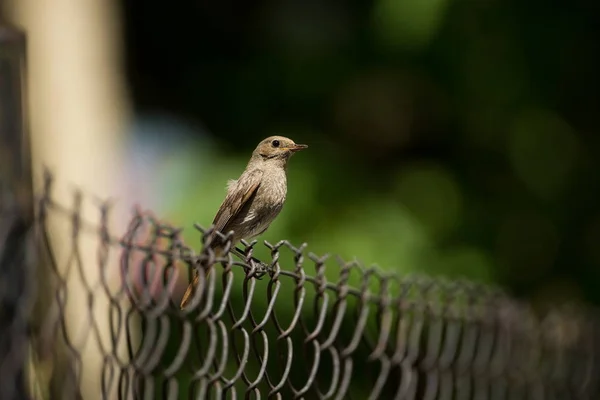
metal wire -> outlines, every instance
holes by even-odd
[[[92,390],[106,398],[152,398],[407,399],[597,399],[600,394],[600,332],[597,314],[584,306],[556,308],[540,316],[499,289],[468,282],[418,276],[400,276],[352,262],[308,253],[305,245],[297,247],[286,241],[266,245],[272,257],[261,262],[254,257],[257,242],[245,243],[243,260],[230,252],[220,259],[200,245],[211,231],[197,226],[198,249],[183,242],[181,230],[158,221],[153,215],[136,210],[124,236],[116,239],[108,231],[110,204],[100,203],[98,223],[88,223],[81,218],[82,194],[76,193],[72,207],[53,202],[50,174],[37,201],[36,241],[48,263],[38,262],[38,267],[51,270],[53,297],[42,318],[32,322],[27,334],[18,319],[3,320],[0,332],[18,342],[30,334],[39,363],[55,360],[46,377],[48,398],[87,398]],[[50,215],[71,226],[68,265],[57,265],[46,224]],[[86,293],[88,314],[76,317],[88,325],[84,335],[72,335],[66,304],[75,284]],[[193,268],[214,270],[205,280],[203,275],[189,307],[180,311],[181,273],[190,277]],[[95,346],[103,359],[97,387],[87,387],[82,377],[90,365],[83,353],[85,346]],[[91,237],[96,242],[97,281],[88,278],[78,238]],[[3,305],[10,298],[22,311],[36,293],[18,289],[19,293],[1,290]],[[96,297],[103,295],[109,299],[108,315],[93,312]],[[17,374],[20,369],[5,355],[1,362],[2,374]],[[4,286],[24,271],[2,268]],[[4,240],[2,261],[18,249]],[[13,386],[0,385],[0,398],[5,399]],[[110,340],[102,341],[102,325],[109,327]],[[118,266],[110,262],[110,254],[118,253]],[[118,271],[118,285],[114,286],[114,271]],[[40,380],[30,373],[29,382]]]

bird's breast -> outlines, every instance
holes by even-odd
[[[260,197],[266,204],[276,205],[285,201],[287,192],[287,180],[285,170],[281,168],[268,171],[264,174],[263,179],[257,193],[257,197]]]
[[[264,232],[278,215],[282,209],[286,198],[287,188],[285,173],[281,174],[276,171],[271,171],[265,175],[253,199],[241,221],[241,225],[243,228],[243,237],[248,240]]]

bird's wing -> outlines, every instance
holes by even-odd
[[[225,199],[221,205],[213,221],[213,224],[216,230],[224,234],[228,233],[223,231],[230,220],[235,217],[246,203],[256,192],[261,182],[263,174],[263,170],[254,170],[242,175],[237,181],[234,187],[229,190]]]

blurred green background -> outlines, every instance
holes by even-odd
[[[131,169],[145,186],[138,194],[145,205],[170,222],[185,227],[186,243],[200,247],[192,223],[209,226],[225,194],[226,180],[238,178],[258,141],[276,133],[309,145],[309,150],[294,156],[290,163],[288,200],[281,215],[261,239],[274,243],[285,237],[297,246],[307,241],[309,250],[320,255],[328,252],[402,274],[416,272],[497,284],[519,297],[541,303],[579,300],[600,303],[600,182],[597,171],[600,52],[599,2],[590,1],[555,2],[427,0],[236,2],[232,1],[124,2],[127,72],[137,117],[131,138]],[[354,360],[362,378],[352,380],[352,391],[366,395],[379,370],[365,361],[370,349],[361,346]],[[287,321],[292,315],[290,280],[282,291],[290,299],[278,301],[276,311]],[[178,319],[174,319],[167,358],[173,357],[181,341]],[[237,276],[232,294],[238,315],[242,306],[241,275]],[[266,283],[260,281],[253,310],[266,306]],[[311,358],[311,347],[301,350],[302,334],[298,333],[296,355]],[[347,320],[341,336],[347,344],[355,324]],[[293,374],[300,374],[311,361],[295,362]],[[328,268],[327,278],[337,280],[340,269]],[[269,258],[267,248],[257,247],[258,257]],[[276,362],[269,362],[269,373],[278,376]],[[294,268],[289,253],[282,268]],[[247,368],[255,378],[259,366],[250,364]],[[313,298],[310,291],[305,308],[311,310]],[[232,376],[236,368],[231,363],[225,376]],[[310,327],[315,325],[314,315],[306,315]],[[350,280],[358,285],[358,274]]]
[[[332,253],[403,273],[415,271],[494,282],[530,299],[559,300],[572,297],[599,303],[600,222],[598,166],[599,56],[598,27],[599,3],[592,1],[558,2],[415,0],[346,1],[219,2],[146,0],[142,2],[124,2],[127,74],[138,117],[132,147],[139,155],[134,167],[153,180],[154,204],[169,221],[186,227],[190,240],[198,240],[191,227],[194,221],[208,227],[224,196],[226,180],[238,178],[258,140],[275,133],[310,145],[310,149],[293,157],[289,169],[289,194],[285,209],[262,238],[273,243],[284,237],[298,245],[305,241],[315,254]]]

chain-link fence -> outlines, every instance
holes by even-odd
[[[76,192],[73,205],[58,204],[52,197],[52,182],[48,173],[43,191],[37,198],[35,224],[29,228],[4,206],[0,228],[2,321],[0,328],[2,353],[0,399],[13,399],[28,391],[33,398],[287,398],[497,399],[596,399],[600,393],[599,326],[595,314],[578,307],[552,310],[542,318],[501,291],[464,281],[449,281],[419,277],[402,277],[350,262],[312,255],[305,248],[283,241],[269,247],[272,259],[260,262],[253,257],[254,242],[244,248],[245,259],[230,252],[218,259],[200,244],[209,231],[198,228],[198,243],[184,243],[181,230],[159,222],[152,214],[136,211],[124,236],[115,238],[109,231],[110,205],[97,202],[98,221],[86,221],[81,217],[85,197]],[[215,270],[204,280],[204,273],[188,309],[180,310],[179,300],[193,268]]]
[[[0,173],[0,400],[25,399],[279,398],[330,399],[597,399],[600,395],[600,324],[596,312],[582,306],[555,308],[538,315],[500,290],[468,282],[414,276],[402,277],[352,261],[312,255],[307,248],[284,241],[267,245],[271,259],[255,259],[256,243],[244,244],[245,248],[218,258],[202,245],[210,232],[197,226],[196,239],[184,241],[181,229],[162,223],[149,212],[135,211],[124,234],[118,235],[110,228],[111,206],[75,192],[71,202],[58,201],[52,188],[51,175],[46,173],[41,191],[32,197],[30,163],[21,116],[21,73],[24,37],[13,30],[1,30],[0,75]],[[179,301],[194,269],[214,271],[201,279],[190,305],[181,311]]]

